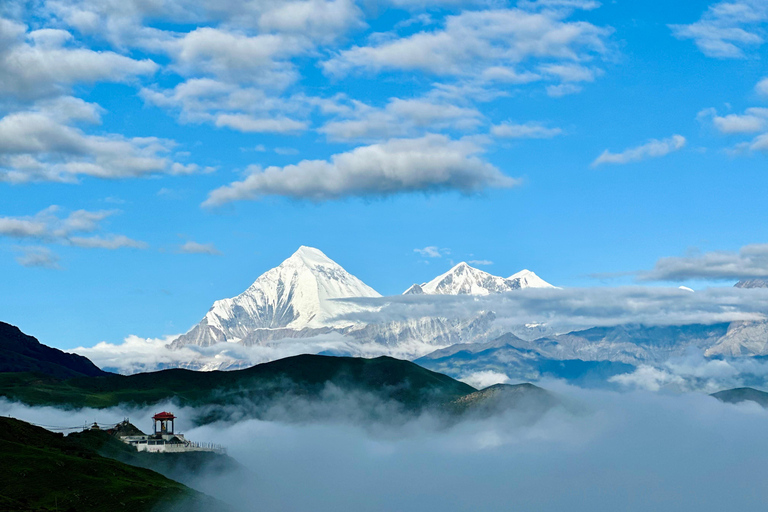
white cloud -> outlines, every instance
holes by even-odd
[[[764,133],[755,138],[749,145],[749,149],[753,151],[757,151],[768,152],[768,133]]]
[[[252,83],[276,89],[284,88],[299,77],[289,58],[308,52],[311,47],[309,41],[300,36],[268,33],[249,36],[243,33],[210,27],[202,27],[164,44],[165,48],[171,55],[179,72],[185,75],[209,75],[234,83]]]
[[[543,74],[552,75],[557,77],[562,81],[567,83],[578,82],[593,82],[597,74],[602,71],[593,69],[580,64],[567,63],[565,64],[547,64],[539,67],[539,71]]]
[[[609,380],[627,387],[658,391],[662,390],[675,393],[692,391],[710,393],[733,388],[742,387],[746,385],[764,387],[768,376],[768,366],[765,361],[757,358],[733,358],[725,359],[705,357],[701,350],[691,347],[684,355],[671,358],[654,366],[642,365],[632,372],[613,377]]]
[[[441,258],[444,254],[448,254],[451,252],[447,249],[442,249],[436,246],[428,246],[421,249],[417,248],[413,251],[426,258]]]
[[[516,3],[520,8],[535,9],[545,8],[549,9],[554,8],[579,9],[584,10],[593,10],[598,8],[602,5],[601,2],[593,0],[521,0]]]
[[[760,95],[768,97],[768,78],[763,78],[756,86],[756,90]]]
[[[520,139],[548,139],[562,134],[561,128],[549,128],[540,123],[532,122],[521,124],[515,124],[506,122],[491,127],[491,134],[497,137]]]
[[[353,0],[333,0],[329,1],[315,0],[299,1],[277,2],[273,8],[264,12],[259,19],[259,25],[263,30],[308,35],[314,40],[325,42],[330,42],[351,29],[361,29],[366,26],[362,19],[362,12]]]
[[[22,254],[16,257],[16,262],[25,267],[36,267],[56,269],[60,268],[59,265],[59,257],[48,248],[43,246],[29,246],[25,247],[19,247],[18,249]]]
[[[517,185],[518,181],[501,173],[498,169],[477,156],[483,149],[468,140],[453,140],[441,135],[428,135],[417,139],[395,139],[382,143],[359,147],[348,152],[333,155],[330,160],[303,160],[297,164],[284,167],[252,168],[251,173],[246,179],[212,191],[203,205],[214,206],[240,200],[257,199],[264,196],[273,195],[317,201],[333,200],[348,197],[373,197],[412,192],[434,192],[452,190],[468,193],[477,192],[487,188],[512,187]]]
[[[554,98],[558,98],[570,95],[579,93],[583,90],[582,86],[571,83],[564,83],[566,84],[550,85],[546,87],[547,95]]]
[[[89,176],[103,178],[124,178],[156,173],[185,174],[198,168],[178,165],[165,155],[173,146],[174,142],[153,137],[141,137],[127,138],[119,134],[89,135],[72,125],[77,122],[99,122],[101,109],[96,105],[87,103],[75,98],[65,97],[36,103],[33,109],[11,113],[0,118],[0,181],[18,182],[35,181],[50,181],[73,182],[80,176]]]
[[[335,353],[363,357],[377,357],[383,355],[402,358],[406,356],[383,345],[375,344],[361,344],[340,335],[323,335],[307,338],[277,340],[265,345],[245,346],[235,343],[222,343],[204,347],[189,345],[178,348],[170,348],[170,343],[180,336],[176,334],[159,338],[143,338],[133,335],[127,337],[120,343],[101,342],[92,347],[78,347],[71,351],[87,357],[99,367],[125,374],[131,374],[146,371],[154,371],[167,367],[193,367],[208,371],[212,370],[241,368],[301,354]],[[433,345],[424,344],[416,353],[423,355],[434,349]]]
[[[633,162],[637,162],[652,158],[657,158],[665,156],[673,152],[681,150],[686,144],[686,138],[680,135],[674,135],[668,139],[658,140],[654,139],[643,145],[638,147],[628,149],[620,153],[612,153],[607,149],[592,163],[592,167],[596,167],[604,164],[625,164]]]
[[[246,114],[220,114],[216,116],[215,125],[219,127],[228,127],[242,132],[251,133],[255,132],[260,133],[268,132],[273,133],[284,133],[301,131],[307,128],[306,123],[286,118],[255,118]]]
[[[503,373],[490,370],[486,370],[473,373],[460,379],[462,381],[477,389],[483,389],[496,384],[506,384],[510,382],[509,377]]]
[[[711,108],[701,111],[698,116],[699,120],[710,119],[719,132],[726,134],[732,134],[753,133],[762,131],[768,128],[768,108],[748,108],[743,115],[735,114],[731,114],[724,116],[717,115],[716,109]]]
[[[73,233],[92,232],[100,228],[98,223],[117,212],[108,210],[95,211],[77,210],[64,217],[58,215],[61,210],[58,206],[53,205],[30,217],[0,217],[0,235],[19,239],[28,238],[43,240],[62,239]]]
[[[0,217],[0,235],[16,238],[41,238],[47,236],[49,232],[48,227],[45,223],[36,220],[7,217]]]
[[[161,90],[145,88],[140,91],[141,97],[149,104],[178,111],[182,122],[208,122],[220,127],[226,127],[245,132],[269,132],[282,133],[300,131],[307,128],[306,121],[294,119],[290,116],[297,113],[302,114],[308,109],[301,100],[286,100],[268,94],[261,88],[247,87],[208,78],[188,79],[171,89]]]
[[[493,261],[489,260],[469,260],[468,263],[472,265],[481,266],[486,266],[493,265]]]
[[[685,382],[683,378],[672,374],[665,370],[646,365],[642,365],[631,373],[618,375],[608,378],[609,382],[615,382],[627,387],[634,387],[651,391],[658,391],[665,387],[676,386],[682,386]]]
[[[12,21],[0,18],[0,93],[24,99],[32,99],[65,93],[78,83],[92,83],[104,81],[115,82],[122,82],[141,75],[153,74],[159,67],[149,59],[139,61],[108,51],[97,51],[81,48],[72,48],[65,45],[72,40],[71,34],[62,30],[44,29],[27,33],[27,27]]]
[[[755,244],[742,247],[738,252],[724,251],[709,252],[683,257],[667,257],[659,259],[652,270],[639,273],[639,279],[647,281],[677,281],[697,279],[734,280],[768,277],[768,244]]]
[[[134,240],[123,235],[109,235],[105,237],[100,236],[84,237],[71,237],[68,239],[71,244],[78,247],[87,248],[95,248],[111,250],[123,248],[134,248],[143,249],[149,246],[145,242]]]
[[[62,215],[62,209],[53,205],[32,216],[24,217],[0,217],[0,235],[19,240],[35,240],[41,243],[67,245],[85,248],[117,249],[126,247],[139,248],[146,248],[148,244],[121,235],[111,234],[91,236],[81,236],[101,230],[101,222],[118,212],[111,210],[92,211],[82,210],[71,211],[68,215]],[[25,246],[17,248],[24,253],[16,261],[25,266],[47,266],[53,268],[58,267],[58,257],[45,247],[35,246]]]
[[[200,254],[219,255],[222,253],[211,243],[205,244],[192,241],[188,241],[179,247],[179,252],[189,254]]]
[[[730,114],[723,116],[719,116],[715,107],[702,110],[696,118],[700,121],[711,121],[712,125],[721,133],[730,135],[747,134],[758,134],[750,141],[742,141],[724,151],[728,154],[736,156],[758,151],[763,152],[768,152],[768,118],[768,108],[762,107],[752,107],[745,110],[743,114]],[[764,87],[768,93],[768,78],[757,83],[756,90],[759,95]]]
[[[356,47],[341,52],[323,65],[326,73],[340,75],[357,68],[375,71],[386,69],[403,70],[417,70],[439,75],[478,76],[487,68],[500,66],[512,69],[528,60],[547,59],[565,62],[575,62],[606,53],[605,39],[611,31],[585,22],[567,22],[562,20],[562,13],[550,10],[533,12],[517,9],[466,11],[460,14],[446,17],[444,28],[421,32],[402,38],[390,38],[372,46]]]
[[[567,332],[585,328],[631,324],[655,326],[705,324],[765,320],[768,309],[768,289],[710,288],[693,293],[673,287],[649,287],[634,286],[610,288],[525,289],[507,293],[484,296],[413,295],[393,296],[374,299],[343,299],[366,308],[362,312],[346,315],[344,319],[374,324],[432,317],[460,319],[470,319],[491,311],[495,313],[496,323],[501,329],[529,324],[544,324],[554,332]]]
[[[120,2],[109,2],[101,0],[55,0],[48,3],[49,7],[70,25],[87,35],[103,38],[120,47],[152,47],[174,37],[176,33],[151,28],[147,26],[154,20],[161,19],[170,23],[196,25],[220,25],[239,31],[259,31],[284,34],[295,34],[321,42],[327,43],[345,35],[350,29],[361,28],[365,26],[361,19],[362,13],[352,0],[300,0],[294,1],[250,0],[234,2],[224,2],[213,0],[163,0],[159,1],[127,0]]]
[[[277,147],[272,150],[277,154],[285,156],[291,156],[299,154],[300,152],[298,149],[289,147]]]
[[[739,0],[721,2],[711,5],[699,21],[686,25],[670,25],[674,36],[680,39],[692,39],[700,50],[707,56],[717,58],[744,58],[747,50],[760,47],[764,42],[762,24],[768,21],[768,4],[763,0]]]
[[[472,130],[481,123],[482,114],[474,108],[462,107],[428,98],[408,99],[391,98],[384,108],[374,108],[356,100],[348,110],[343,111],[343,119],[332,120],[324,125],[319,131],[326,134],[330,138],[335,140],[356,139],[383,139],[418,135],[422,135],[424,131],[432,131],[453,129],[462,130]]]

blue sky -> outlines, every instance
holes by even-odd
[[[37,2],[3,2],[0,32],[0,302],[3,319],[63,349],[127,337],[181,333],[200,319],[214,300],[238,294],[260,275],[303,245],[316,246],[382,294],[396,294],[465,260],[504,277],[526,267],[559,286],[614,286],[638,281],[699,287],[768,275],[764,246],[767,236],[768,69],[765,65],[768,10],[767,1],[698,2],[547,0],[517,2],[438,0],[355,3],[351,0],[278,2],[259,0],[238,2],[49,0]],[[439,257],[425,257],[416,249],[438,248]]]

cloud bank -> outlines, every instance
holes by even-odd
[[[179,428],[193,441],[221,443],[249,471],[239,477],[203,475],[194,486],[235,506],[237,511],[268,510],[313,510],[319,512],[354,510],[365,512],[442,510],[448,512],[518,509],[544,512],[614,510],[641,512],[652,510],[691,512],[714,512],[720,510],[761,511],[768,496],[763,480],[763,454],[768,448],[764,428],[768,412],[754,404],[729,405],[702,394],[673,395],[642,392],[622,393],[580,390],[553,383],[549,387],[572,405],[568,408],[556,409],[534,419],[520,411],[484,420],[469,421],[443,429],[425,417],[393,427],[366,428],[352,421],[313,421],[297,424],[251,420],[194,427],[189,421],[195,411],[162,404],[159,408],[171,408],[180,417]],[[0,413],[41,424],[71,426],[97,421],[116,422],[127,416],[142,427],[156,409],[59,410],[27,407],[0,401]]]
[[[634,287],[608,288],[528,289],[485,296],[455,296],[419,295],[393,296],[371,299],[340,299],[369,307],[364,311],[349,315],[346,319],[372,323],[380,323],[428,317],[471,318],[485,312],[494,311],[497,322],[506,326],[532,324],[545,324],[559,332],[598,326],[611,326],[628,324],[671,325],[711,324],[725,322],[759,320],[764,319],[768,308],[768,289],[711,288],[693,293],[678,288]]]

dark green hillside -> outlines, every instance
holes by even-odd
[[[180,369],[174,369],[128,376],[114,375],[63,380],[47,376],[31,374],[0,374],[0,396],[30,404],[102,408],[122,404],[145,405],[173,399],[181,405],[200,406],[217,406],[238,405],[241,412],[269,406],[276,398],[294,397],[310,399],[320,398],[333,389],[361,393],[398,404],[407,410],[419,410],[425,407],[446,402],[476,391],[472,387],[441,374],[430,371],[410,362],[384,357],[369,359],[312,355],[300,355],[235,371],[198,372]],[[221,418],[215,413],[209,420]]]
[[[63,379],[81,376],[91,376],[108,375],[108,373],[101,370],[88,359],[79,355],[66,353],[62,351],[42,344],[35,338],[22,333],[17,327],[0,321],[0,372],[35,372]]]
[[[77,441],[12,418],[0,418],[0,511],[41,511],[45,510],[110,512],[117,511],[217,511],[228,510],[224,505],[209,497],[152,471],[132,466],[98,455],[88,442]]]
[[[731,403],[738,403],[746,401],[753,401],[764,407],[768,407],[768,393],[751,388],[745,387],[721,391],[710,395],[724,402]]]

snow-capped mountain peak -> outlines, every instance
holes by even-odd
[[[425,294],[441,294],[458,295],[462,294],[483,295],[508,291],[508,287],[505,279],[472,267],[465,262],[461,262],[445,273],[420,286]]]
[[[360,310],[359,306],[334,299],[354,297],[380,297],[378,293],[350,273],[318,249],[303,246],[278,266],[264,273],[243,293],[233,298],[216,301],[200,323],[173,343],[175,347],[190,343],[203,346],[226,341],[240,341],[257,329],[284,329],[299,330],[350,326],[352,322],[339,320],[335,317]]]
[[[534,272],[526,269],[514,274],[508,278],[499,277],[473,267],[465,262],[461,262],[445,273],[426,283],[413,285],[403,294],[413,294],[484,295],[500,293],[526,288],[555,288],[553,286],[537,276]]]
[[[542,279],[532,271],[525,269],[507,278],[508,281],[514,281],[519,284],[518,289],[527,288],[555,288],[554,286]]]
[[[279,266],[292,266],[303,265],[310,268],[315,268],[325,266],[335,266],[341,268],[338,264],[325,255],[323,252],[318,249],[306,246],[300,246],[297,251],[296,251]]]

